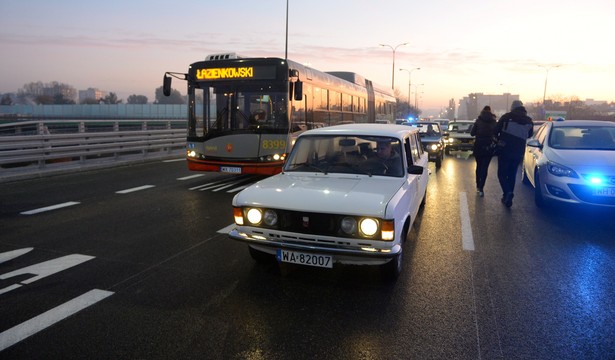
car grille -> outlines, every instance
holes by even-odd
[[[278,225],[274,227],[275,229],[287,232],[326,236],[347,237],[351,237],[340,231],[339,225],[342,218],[346,215],[329,214],[306,212],[283,210],[275,210],[278,215]]]
[[[592,193],[592,187],[587,186],[583,185],[573,184],[568,185],[573,194],[577,197],[583,201],[588,203],[602,205],[608,205],[615,206],[615,197],[595,196]]]

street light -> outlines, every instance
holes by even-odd
[[[546,97],[547,81],[549,70],[553,68],[557,68],[561,66],[562,65],[557,65],[549,66],[539,65],[539,66],[544,68],[546,71],[544,87],[543,98],[543,107],[544,109]]]
[[[408,98],[408,105],[410,108],[411,102],[411,75],[412,71],[416,70],[420,70],[420,68],[418,66],[417,68],[413,68],[409,70],[408,69],[400,68],[399,71],[407,71],[409,74],[409,84],[408,89],[409,87]]]
[[[418,87],[420,86],[424,86],[424,84],[417,84],[419,85],[415,85],[415,107],[417,110],[418,112]]]
[[[392,88],[394,91],[394,78],[395,60],[395,55],[396,49],[400,46],[406,45],[409,43],[401,43],[403,44],[399,44],[394,47],[390,45],[386,44],[379,44],[379,46],[388,47],[393,51],[393,55],[392,72]]]

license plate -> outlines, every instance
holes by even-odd
[[[333,266],[333,261],[332,256],[298,252],[283,250],[277,250],[276,256],[278,261],[283,262],[304,265],[319,267],[332,268]]]
[[[221,166],[220,168],[220,172],[241,174],[241,168],[239,167],[233,167],[225,166]]]
[[[615,187],[598,187],[593,189],[592,193],[595,197],[596,196],[615,197]]]

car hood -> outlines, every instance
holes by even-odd
[[[439,136],[436,137],[432,136],[421,136],[421,141],[424,142],[437,142],[441,141],[441,137]]]
[[[603,171],[607,171],[612,174],[615,174],[615,151],[609,150],[571,150],[549,149],[548,153],[546,154],[548,159],[559,164],[573,168],[578,171],[582,172],[599,170]]]
[[[342,174],[282,173],[263,180],[243,190],[234,197],[233,206],[254,206],[310,212],[330,213],[354,215],[366,215],[380,217],[384,217],[386,206],[390,200],[403,184],[406,178]]]

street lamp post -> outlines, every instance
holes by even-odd
[[[401,43],[403,44],[399,44],[394,47],[390,45],[386,44],[379,44],[379,46],[387,47],[391,48],[391,49],[393,53],[392,73],[392,88],[394,91],[394,78],[395,60],[395,55],[396,51],[399,46],[407,45],[409,43]]]
[[[543,118],[546,118],[546,105],[545,107],[546,95],[547,84],[548,74],[550,69],[559,67],[562,65],[555,65],[551,66],[539,65],[540,67],[544,68],[546,72],[545,75],[545,81],[544,85],[542,109],[543,111]]]
[[[415,85],[415,107],[417,110],[418,113],[418,88],[419,86],[423,86],[425,84],[417,84],[419,85]]]
[[[543,108],[546,100],[546,97],[547,81],[549,70],[553,68],[557,68],[561,66],[562,65],[556,65],[550,66],[538,65],[546,70],[544,87],[543,96]]]
[[[409,74],[409,80],[408,82],[409,84],[408,89],[409,87],[408,98],[408,106],[410,109],[411,103],[411,75],[412,71],[416,70],[420,70],[420,67],[415,67],[417,68],[408,69],[400,68],[399,71],[407,71]]]

